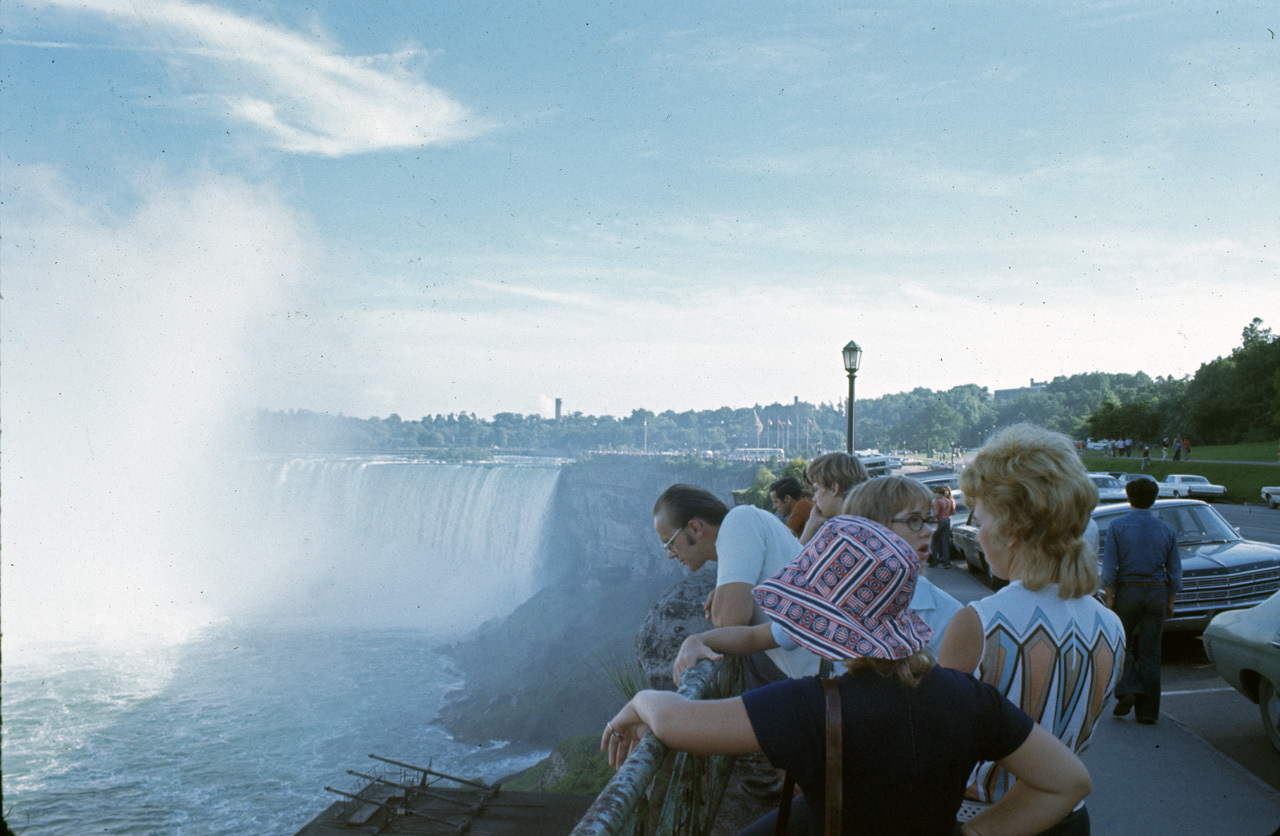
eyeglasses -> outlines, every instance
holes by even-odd
[[[676,530],[662,545],[663,549],[669,553],[672,551],[672,545],[678,535],[687,527],[688,523],[686,523]]]
[[[936,526],[938,521],[936,517],[932,516],[923,517],[917,514],[904,518],[895,518],[890,520],[891,523],[903,523],[907,525],[910,530],[918,532],[926,525],[931,527]]]

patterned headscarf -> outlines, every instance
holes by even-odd
[[[934,631],[909,607],[919,572],[918,559],[905,541],[880,524],[858,517],[838,516],[824,525],[800,554],[778,574],[756,587],[752,594],[757,603],[796,643],[827,659],[839,660],[856,657],[895,660],[905,658],[922,649]]]

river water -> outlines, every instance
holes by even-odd
[[[61,648],[5,655],[3,679],[3,776],[6,819],[12,830],[32,836],[186,834],[190,836],[291,834],[338,797],[323,790],[326,785],[349,791],[355,781],[345,770],[371,771],[370,753],[425,766],[431,758],[440,772],[492,780],[527,766],[547,753],[457,743],[431,721],[447,692],[464,684],[434,648],[437,636],[406,630],[283,631],[260,628],[212,630],[180,645],[127,652]]]

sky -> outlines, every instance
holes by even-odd
[[[1182,376],[1235,347],[1253,316],[1280,328],[1280,7],[1268,3],[932,3],[845,7],[826,3],[639,3],[189,2],[182,0],[10,0],[0,6],[0,338],[6,430],[50,426],[50,415],[80,414],[85,427],[140,422],[148,434],[183,436],[226,408],[297,409],[410,418],[449,412],[551,414],[557,396],[571,413],[609,414],[840,399],[848,388],[839,350],[852,339],[864,348],[858,397],[971,383],[995,389],[1092,370]]]

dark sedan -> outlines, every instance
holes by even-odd
[[[1217,612],[1253,606],[1280,590],[1280,546],[1246,540],[1212,507],[1199,500],[1158,500],[1151,510],[1175,530],[1183,563],[1183,590],[1176,596],[1174,618],[1165,621],[1166,631],[1202,630]],[[963,523],[952,525],[953,548],[962,554],[972,571],[989,575],[989,568],[976,540],[976,529],[969,514]],[[1091,515],[1098,532],[1099,559],[1107,530],[1112,522],[1131,510],[1127,504],[1098,505]]]

